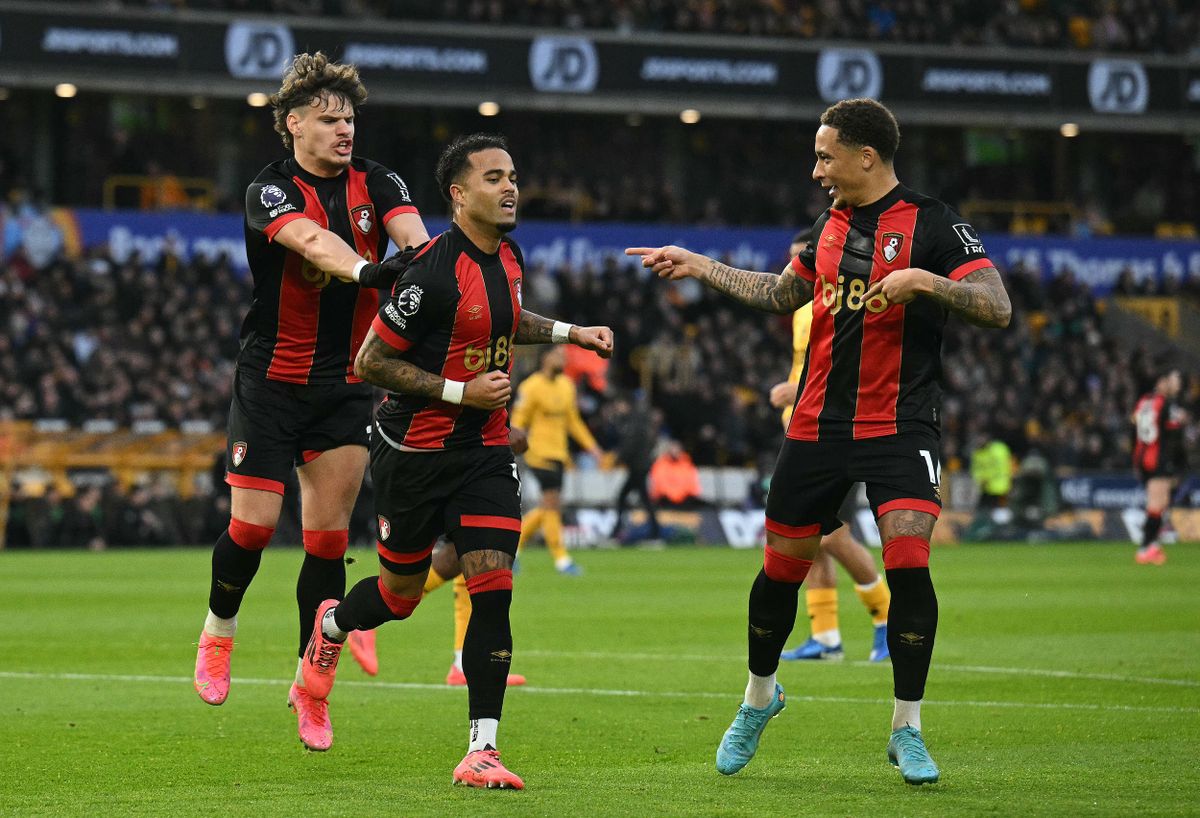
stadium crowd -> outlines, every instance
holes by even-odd
[[[581,29],[695,33],[938,44],[1087,49],[1165,53],[1195,53],[1200,46],[1200,13],[1187,0],[1007,0],[1001,3],[979,3],[968,0],[642,0],[342,0],[107,0],[107,5],[128,8],[213,10],[247,13],[338,16],[352,18],[427,20]]]
[[[19,253],[0,267],[0,310],[6,330],[0,341],[0,417],[7,419],[61,418],[74,426],[105,418],[121,426],[154,419],[171,426],[198,420],[222,430],[229,402],[231,369],[249,284],[223,263],[183,262],[168,254],[155,264],[115,260],[98,250],[79,260],[57,259],[39,270]],[[602,267],[581,270],[533,268],[527,280],[527,306],[582,323],[610,323],[618,339],[615,357],[602,377],[580,379],[581,410],[605,450],[619,448],[623,417],[617,408],[644,394],[662,414],[664,435],[680,441],[697,465],[747,465],[769,470],[783,430],[766,398],[769,387],[786,376],[790,358],[788,320],[766,318],[691,282],[667,284],[642,278],[639,272],[612,259]],[[1003,438],[1019,459],[1035,451],[1056,470],[1128,470],[1130,461],[1129,408],[1152,380],[1153,356],[1106,334],[1094,297],[1068,275],[1043,285],[1035,272],[1017,267],[1006,272],[1016,318],[1007,330],[983,336],[952,320],[946,334],[943,460],[949,468],[963,468],[982,439]],[[10,529],[14,542],[141,544],[166,541],[206,541],[228,511],[220,506],[220,493],[179,506],[160,487],[146,485],[123,497],[109,487],[88,488],[67,499],[49,490],[18,503]],[[1194,419],[1200,415],[1195,389],[1186,398]],[[1200,429],[1194,420],[1188,436],[1194,449]],[[534,356],[524,356],[522,375],[532,369]],[[221,486],[219,463],[212,484]]]

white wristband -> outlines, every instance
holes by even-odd
[[[552,331],[552,342],[555,344],[563,344],[569,342],[569,334],[573,325],[562,321],[556,321],[553,326]]]
[[[360,279],[360,275],[363,268],[370,263],[366,260],[361,260],[357,262],[352,270],[351,277],[354,282],[358,282]]]
[[[445,379],[442,392],[442,400],[449,403],[456,404],[461,404],[463,399],[466,383],[449,379]]]

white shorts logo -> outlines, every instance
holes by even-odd
[[[244,442],[238,441],[233,444],[231,452],[231,458],[234,468],[237,468],[244,460],[248,450],[248,445]]]
[[[386,517],[379,515],[377,519],[378,523],[379,537],[381,541],[385,541],[389,538],[391,531],[390,521]]]

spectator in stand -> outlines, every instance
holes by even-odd
[[[701,489],[698,469],[677,440],[669,440],[664,450],[654,462],[649,473],[651,500],[676,508],[689,508],[701,504]]]

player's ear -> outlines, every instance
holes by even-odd
[[[860,151],[860,159],[863,170],[871,170],[875,165],[879,163],[879,156],[875,149],[869,146],[863,146]]]
[[[288,113],[285,121],[287,129],[294,139],[302,138],[302,129],[299,115],[293,111]]]
[[[451,183],[449,189],[452,205],[456,207],[465,203],[465,191],[462,185],[455,183]]]

